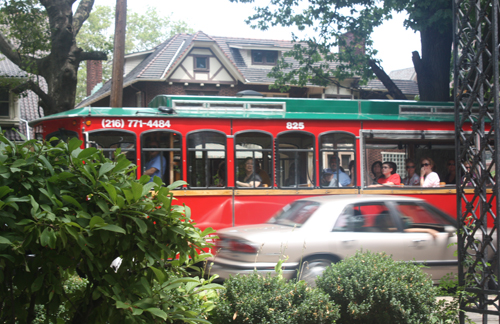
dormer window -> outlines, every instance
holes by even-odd
[[[251,51],[252,57],[252,64],[255,65],[276,65],[277,60],[278,56],[278,52],[276,51],[260,50],[253,50]]]
[[[209,69],[209,58],[206,56],[195,56],[194,59],[194,70],[197,71],[208,71]]]

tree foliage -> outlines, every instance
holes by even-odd
[[[279,87],[288,84],[304,85],[308,82],[326,86],[333,79],[342,79],[356,75],[365,80],[374,76],[369,63],[379,65],[379,60],[375,59],[376,52],[371,36],[375,27],[380,26],[384,20],[392,19],[392,12],[408,12],[408,18],[405,22],[405,26],[421,33],[422,55],[413,52],[413,61],[419,80],[420,97],[424,100],[449,100],[449,85],[452,32],[452,2],[445,0],[349,0],[343,1],[329,0],[305,1],[271,0],[270,5],[257,8],[255,13],[247,21],[252,27],[264,30],[279,25],[287,27],[295,26],[300,30],[312,31],[312,36],[301,39],[293,34],[293,39],[296,43],[293,50],[284,55],[295,58],[299,62],[299,66],[294,66],[281,60],[269,75],[277,79],[275,85]],[[233,2],[254,2],[254,0],[229,0]],[[345,37],[345,33],[353,33],[351,38]],[[395,37],[393,46],[397,46],[398,41]]]
[[[153,49],[168,38],[178,33],[194,33],[193,29],[188,27],[186,22],[173,20],[171,16],[161,16],[156,9],[152,7],[148,7],[145,13],[141,14],[134,12],[128,12],[125,51],[127,53],[131,53]],[[108,6],[96,6],[83,26],[77,38],[78,44],[85,50],[101,50],[111,55],[113,48],[114,26],[114,15],[115,9]],[[87,96],[86,91],[86,66],[82,65],[79,69],[78,74],[77,102],[81,101]],[[103,64],[103,83],[111,78],[111,64]]]
[[[203,322],[203,313],[212,309],[211,291],[220,287],[198,278],[187,277],[186,270],[189,265],[205,258],[206,254],[198,255],[198,251],[209,246],[204,238],[213,231],[209,228],[203,232],[193,226],[188,206],[173,205],[171,189],[184,183],[178,182],[163,188],[160,178],[155,177],[154,182],[149,182],[149,175],[136,179],[135,168],[118,149],[113,160],[106,159],[102,152],[94,148],[80,149],[82,141],[74,138],[67,143],[51,139],[53,145],[32,140],[16,145],[0,134],[0,322],[32,323],[41,308],[46,319],[53,323],[59,322],[60,306],[64,305],[64,316],[70,323],[151,323],[168,320]],[[77,273],[84,280],[81,288],[70,291],[64,283]],[[111,264],[117,257],[121,258],[121,266],[112,269]]]

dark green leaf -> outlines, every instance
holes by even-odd
[[[154,273],[159,283],[162,284],[165,282],[166,277],[166,273],[160,269],[158,269],[154,267],[151,266],[150,268]]]
[[[91,220],[90,221],[89,225],[91,229],[92,229],[97,226],[101,227],[106,225],[106,223],[101,217],[97,216],[93,216]]]
[[[110,171],[114,168],[114,165],[112,163],[106,162],[108,163],[104,163],[99,170],[99,177],[100,177]]]
[[[74,198],[70,196],[66,195],[63,195],[61,198],[65,201],[72,204],[77,207],[78,207],[81,211],[82,207],[78,201]]]
[[[94,154],[97,152],[97,148],[93,147],[88,147],[90,148],[86,148],[79,153],[77,157],[79,159],[85,159]]]
[[[112,184],[103,182],[101,180],[101,185],[105,188],[108,193],[111,200],[115,205],[117,200],[117,195],[115,187]]]
[[[11,189],[7,186],[4,186],[0,187],[0,199],[12,191],[14,190],[12,189]]]
[[[51,175],[54,175],[54,170],[52,166],[45,156],[41,155],[40,154],[39,158],[45,166],[49,171]]]
[[[143,186],[139,183],[137,182],[132,182],[131,187],[132,187],[132,191],[134,199],[134,201],[138,201],[143,195],[142,194],[143,190]]]
[[[11,241],[6,238],[2,236],[0,236],[0,244],[11,244]]]
[[[39,291],[42,286],[44,280],[45,274],[40,274],[35,280],[32,284],[31,286],[31,290],[33,293]]]
[[[176,181],[168,186],[166,187],[170,190],[172,190],[178,187],[185,185],[187,185],[187,182],[181,180],[177,180],[179,181]]]
[[[145,309],[145,311],[149,312],[155,316],[158,317],[162,318],[163,320],[167,320],[168,315],[162,310],[158,308],[147,308],[149,309]]]
[[[68,148],[69,152],[71,152],[78,148],[82,145],[83,141],[80,140],[74,137],[70,139],[68,143]]]
[[[107,225],[100,227],[96,228],[96,230],[104,230],[119,233],[126,234],[126,232],[123,228],[116,225]]]

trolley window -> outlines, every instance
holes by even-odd
[[[322,171],[320,181],[321,187],[343,187],[352,186],[356,183],[355,142],[355,137],[353,134],[342,132],[332,132],[320,135],[319,139],[320,159],[320,163]]]
[[[155,175],[156,176],[160,177],[165,184],[170,184],[177,180],[182,179],[181,173],[182,167],[181,160],[181,137],[180,133],[168,131],[154,131],[141,134],[141,150],[142,174],[150,175],[152,182]]]
[[[272,172],[273,168],[273,159],[272,146],[273,140],[271,135],[260,132],[254,132],[253,131],[240,133],[235,135],[236,172],[235,177],[237,187],[264,188],[273,186],[273,176]]]
[[[89,139],[88,146],[93,146],[97,148],[102,150],[107,158],[112,159],[115,157],[114,153],[116,149],[120,148],[122,153],[126,154],[127,159],[136,164],[136,137],[134,133],[129,132],[109,130],[110,131],[98,131],[89,133]]]
[[[66,130],[61,128],[57,131],[49,134],[46,136],[46,140],[49,140],[54,137],[57,137],[59,141],[67,142],[72,138],[79,138],[78,133],[74,131]],[[51,145],[56,146],[58,143],[58,141],[50,141]]]
[[[306,188],[315,186],[315,176],[314,149],[315,139],[313,135],[307,132],[285,132],[277,136],[277,153],[278,161],[277,170],[279,187],[286,188]]]
[[[226,157],[226,136],[222,133],[214,131],[198,131],[187,135],[188,153],[188,183],[191,188],[226,187],[225,180],[220,174],[225,173]]]
[[[397,168],[396,173],[400,175],[404,187],[412,187],[409,180],[415,175],[411,172],[420,173],[420,163],[422,158],[431,158],[435,164],[435,171],[443,182],[449,171],[448,165],[449,161],[454,161],[455,153],[455,135],[453,131],[446,131],[424,130],[417,131],[411,130],[362,130],[364,163],[363,169],[365,173],[364,180],[365,187],[375,182],[380,175],[375,173],[379,169],[375,167],[380,162],[390,161],[396,164]],[[417,169],[407,170],[405,165],[409,164],[417,166]],[[454,186],[453,183],[448,186]]]

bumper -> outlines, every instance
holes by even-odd
[[[259,262],[253,263],[241,262],[218,257],[216,258],[209,258],[207,262],[210,275],[217,274],[222,279],[226,279],[230,276],[234,276],[241,273],[243,275],[252,273],[255,271],[261,274],[265,274],[269,273],[272,275],[276,275],[275,268],[277,263],[267,263]],[[298,264],[297,262],[286,262],[282,264],[283,278],[290,279],[295,276],[297,270]]]

